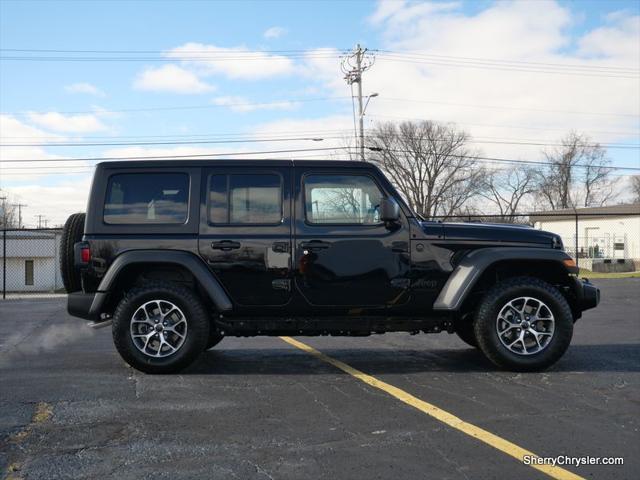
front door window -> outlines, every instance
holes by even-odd
[[[340,224],[371,225],[380,224],[378,206],[382,193],[373,180],[369,176],[351,175],[310,175],[305,178],[305,190],[306,220],[313,224]]]

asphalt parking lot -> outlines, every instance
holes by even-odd
[[[67,478],[360,479],[437,479],[551,478],[544,473],[357,378],[279,338],[226,339],[183,374],[172,376],[147,376],[127,367],[115,352],[108,329],[94,331],[66,314],[64,298],[0,301],[0,432],[2,439],[0,466],[8,478],[41,479]],[[583,478],[640,479],[640,279],[598,280],[604,298],[599,308],[589,312],[577,323],[572,346],[560,363],[544,373],[520,374],[499,371],[453,335],[389,334],[364,338],[297,338],[324,354],[503,439],[543,457],[567,456],[624,457],[624,466],[566,466],[555,478],[569,478],[569,471]]]

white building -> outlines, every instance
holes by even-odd
[[[61,231],[57,230],[40,231],[16,230],[6,232],[6,260],[3,256],[4,247],[3,242],[3,237],[0,237],[0,294],[4,288],[3,278],[6,274],[6,293],[27,292],[56,292],[64,288],[61,279],[59,265],[59,259],[61,235]]]
[[[577,235],[578,257],[580,266],[591,269],[591,265],[595,263],[631,263],[634,269],[640,269],[640,204],[600,207],[569,209],[535,213],[530,216],[536,228],[553,232],[561,236],[567,252],[575,257]]]

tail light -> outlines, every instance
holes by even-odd
[[[74,244],[74,260],[75,266],[80,268],[88,266],[91,261],[92,256],[90,247],[89,243],[84,241],[82,242],[78,242]]]

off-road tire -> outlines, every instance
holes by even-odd
[[[498,283],[489,290],[482,300],[477,310],[474,328],[479,348],[489,360],[498,366],[509,370],[522,372],[543,370],[558,361],[566,351],[571,341],[573,330],[573,319],[571,309],[565,298],[560,291],[551,285],[537,278],[529,277],[515,277]],[[519,355],[511,351],[503,345],[498,336],[496,329],[496,323],[499,312],[504,305],[511,300],[523,296],[533,297],[542,300],[549,308],[553,314],[555,323],[553,336],[546,347],[538,353],[527,355]]]
[[[466,321],[459,321],[456,325],[455,332],[461,340],[471,347],[478,348],[478,344],[477,340],[475,336],[474,324],[471,320],[467,319]]]
[[[81,290],[81,279],[80,272],[75,268],[74,249],[75,243],[81,241],[84,230],[85,218],[87,216],[83,213],[75,213],[68,217],[63,228],[60,247],[60,268],[62,280],[66,291],[70,293]]]
[[[211,325],[207,344],[206,349],[207,350],[211,349],[222,341],[224,337],[217,329],[214,325]]]
[[[151,374],[166,374],[179,372],[194,362],[206,347],[209,338],[210,320],[206,310],[199,297],[192,291],[184,287],[169,282],[156,281],[148,283],[144,286],[130,290],[119,303],[113,316],[112,333],[115,346],[124,361],[134,368],[143,372]],[[130,334],[130,322],[138,307],[151,300],[167,300],[179,307],[183,312],[187,322],[186,339],[178,351],[166,357],[154,358],[143,353],[135,346]]]

